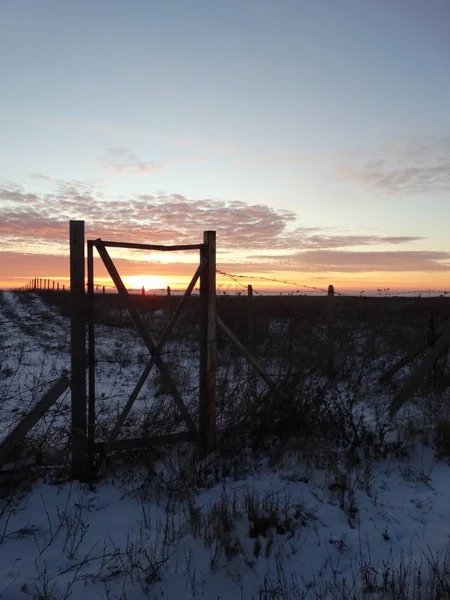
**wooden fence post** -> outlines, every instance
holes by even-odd
[[[217,368],[216,355],[216,231],[204,231],[204,247],[200,251],[200,261],[206,260],[206,266],[200,277],[200,381],[199,404],[199,431],[202,443],[202,451],[205,456],[214,450],[216,441],[216,372]]]
[[[327,303],[327,314],[328,336],[328,356],[327,365],[328,377],[333,378],[335,374],[334,363],[334,322],[335,318],[334,295],[334,286],[330,284],[328,288]]]
[[[253,289],[252,285],[248,285],[248,343],[251,351],[255,340],[255,314],[253,294]]]
[[[95,374],[95,315],[94,282],[94,249],[93,242],[89,239],[87,249],[87,314],[88,336],[88,415],[87,438],[87,448],[89,475],[93,474],[95,454],[94,446],[95,442],[96,401]]]
[[[82,480],[87,478],[87,466],[86,411],[86,314],[85,291],[85,252],[84,221],[70,221],[70,303],[71,325],[71,435],[72,457],[71,469],[73,478]]]

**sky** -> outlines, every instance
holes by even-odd
[[[203,230],[217,230],[218,268],[262,289],[270,285],[258,276],[325,288],[331,283],[340,291],[430,289],[447,290],[450,279],[450,1],[444,0],[45,0],[0,0],[0,287],[20,287],[35,276],[68,283],[69,219],[85,219],[88,238],[161,244],[202,242]],[[193,274],[198,257],[196,252],[167,254],[118,251],[114,254],[121,274],[134,284],[183,285]],[[97,282],[106,283],[105,272],[95,261]],[[235,286],[234,280],[220,276],[219,287]]]

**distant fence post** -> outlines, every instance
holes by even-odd
[[[334,363],[334,324],[335,318],[334,293],[334,286],[330,284],[328,288],[327,301],[327,315],[328,337],[328,350],[327,369],[329,377],[333,378],[335,374]]]
[[[87,475],[86,402],[86,317],[85,288],[85,250],[84,221],[70,221],[70,304],[71,326],[71,437],[72,457],[71,470],[73,479],[86,479]]]
[[[206,260],[206,265],[200,277],[200,381],[199,414],[199,431],[203,447],[202,450],[205,456],[214,449],[216,441],[216,372],[217,368],[216,357],[216,231],[204,231],[204,247],[200,251],[200,261]]]

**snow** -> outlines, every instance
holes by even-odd
[[[434,447],[413,437],[397,454],[390,452],[380,459],[369,452],[359,454],[351,465],[340,457],[320,470],[300,457],[293,447],[275,461],[250,450],[232,459],[239,462],[235,477],[223,476],[223,458],[214,455],[207,466],[196,462],[189,445],[146,454],[147,466],[126,466],[113,459],[101,480],[90,485],[67,481],[60,469],[44,469],[36,482],[25,470],[18,492],[0,499],[0,598],[12,600],[25,598],[141,599],[187,600],[192,598],[282,600],[301,597],[294,590],[311,591],[311,597],[345,597],[331,594],[343,581],[364,587],[362,572],[381,586],[381,574],[386,565],[399,569],[403,565],[427,567],[429,561],[444,560],[449,543],[450,469],[446,461],[437,459]],[[5,432],[16,417],[18,396],[26,408],[36,396],[35,383],[40,389],[69,366],[68,321],[32,294],[26,306],[15,293],[2,293],[0,308],[6,366],[13,370],[19,363],[19,374],[7,373],[3,380],[1,418]],[[100,369],[96,388],[116,410],[133,386],[146,358],[145,348],[125,329],[98,327]],[[186,349],[174,342],[167,347],[172,360],[181,366],[187,389],[195,384],[194,350],[186,360]],[[378,407],[388,400],[375,391],[362,405],[369,424]],[[142,414],[155,403],[155,392],[148,386],[137,408]],[[129,360],[119,365],[118,346]],[[67,396],[59,404],[68,408]]]
[[[145,481],[137,471],[128,480],[123,476],[97,484],[93,487],[71,483],[54,484],[41,481],[23,498],[9,505],[3,513],[0,540],[0,579],[7,598],[22,598],[24,587],[36,595],[46,570],[50,586],[64,596],[68,588],[76,599],[119,597],[124,590],[132,598],[188,599],[203,596],[210,598],[258,598],[266,576],[276,573],[277,561],[281,560],[289,581],[293,573],[305,589],[336,574],[352,579],[358,565],[370,555],[371,564],[379,566],[390,557],[399,565],[402,556],[413,562],[424,563],[424,554],[444,553],[448,543],[449,528],[445,525],[450,501],[449,468],[447,464],[435,462],[431,449],[427,449],[411,463],[400,461],[377,465],[372,475],[370,494],[358,487],[355,491],[355,514],[340,506],[339,493],[331,490],[325,473],[311,472],[309,480],[297,481],[296,469],[281,468],[274,471],[262,465],[251,476],[239,481],[226,480],[208,489],[191,489],[174,499],[156,472],[154,481]],[[249,522],[244,509],[245,494],[256,496],[259,507],[269,497],[292,517],[292,532],[269,531],[259,537],[260,551],[255,550],[256,538],[249,537]],[[207,533],[199,534],[192,516],[196,509],[205,517],[216,503],[237,504],[231,535],[235,550],[227,557],[221,541],[209,544]],[[149,597],[144,577],[150,573],[133,574],[134,559],[145,569],[149,562],[160,566],[158,576],[149,575]]]

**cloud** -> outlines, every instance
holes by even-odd
[[[337,174],[341,179],[348,180],[377,191],[387,193],[414,193],[450,191],[450,136],[443,136],[438,138],[426,137],[411,137],[396,141],[382,149],[384,156],[375,158],[361,162],[361,156],[359,161],[349,162],[340,165],[337,169]]]
[[[358,235],[316,227],[295,227],[299,216],[291,211],[272,207],[259,203],[247,203],[236,200],[227,201],[210,198],[190,198],[178,193],[167,194],[163,192],[132,195],[129,199],[105,197],[99,188],[87,182],[52,180],[46,192],[26,189],[12,182],[0,186],[0,250],[12,252],[18,248],[27,253],[67,255],[69,219],[85,219],[88,238],[158,244],[197,243],[203,240],[203,230],[217,230],[219,258],[222,265],[226,262],[244,270],[251,269],[256,272],[272,269],[315,271],[414,270],[443,270],[449,268],[447,254],[403,251],[389,252],[344,252],[345,248],[384,246],[395,246],[414,243],[423,239],[419,236],[404,236]]]
[[[105,152],[101,159],[101,163],[104,168],[111,170],[117,173],[146,174],[151,174],[159,172],[166,167],[166,163],[158,163],[154,161],[142,161],[137,154],[126,148],[113,148],[105,151]]]
[[[387,236],[365,235],[327,235],[324,233],[315,233],[309,229],[303,229],[299,228],[294,231],[294,239],[298,239],[296,246],[305,249],[326,249],[361,246],[368,246],[384,244],[397,245],[419,241],[425,238],[418,236]]]
[[[344,273],[373,272],[427,272],[446,271],[450,270],[450,252],[428,251],[363,251],[319,250],[317,251],[306,251],[289,255],[275,257],[266,255],[261,255],[254,258],[259,261],[265,261],[268,269],[271,263],[276,264],[279,269],[306,272],[340,272]]]
[[[100,163],[103,168],[118,174],[128,174],[137,175],[154,174],[160,172],[175,163],[202,163],[206,161],[206,157],[199,155],[191,155],[164,161],[165,162],[147,161],[141,160],[137,154],[128,148],[111,148],[106,150],[100,159]]]
[[[238,201],[225,201],[208,198],[202,199],[192,199],[179,194],[168,194],[162,193],[131,196],[128,200],[106,198],[92,185],[74,181],[55,182],[51,193],[30,193],[17,185],[4,185],[0,187],[0,233],[3,245],[8,241],[20,244],[38,240],[42,243],[67,243],[67,225],[70,219],[85,219],[91,236],[153,243],[194,243],[202,239],[202,231],[209,229],[217,229],[222,247],[228,248],[287,246],[289,240],[285,233],[287,226],[297,219],[294,212],[274,208],[261,204],[248,204]]]

